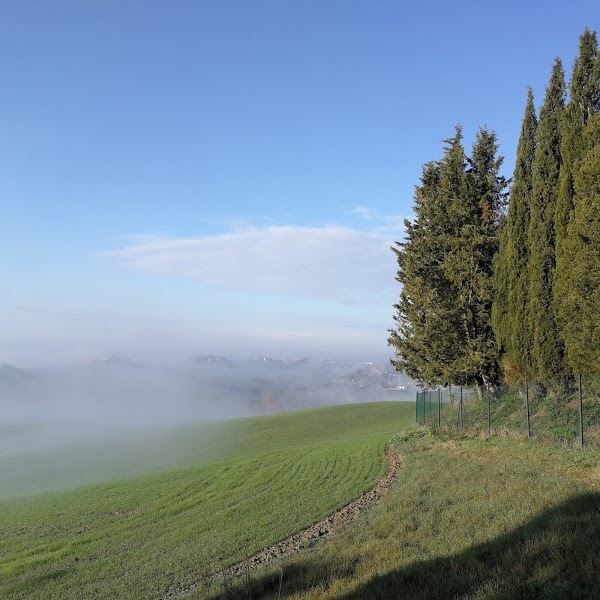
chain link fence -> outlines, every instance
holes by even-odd
[[[456,431],[480,432],[488,435],[509,433],[546,439],[567,445],[583,447],[600,447],[600,376],[578,376],[574,378],[548,381],[525,381],[516,385],[504,385],[493,389],[462,386],[449,386],[418,391],[416,397],[416,423],[434,428]]]

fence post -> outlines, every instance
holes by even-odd
[[[459,417],[460,427],[462,430],[463,426],[463,386],[461,383],[460,387],[460,391],[459,410]]]
[[[526,417],[527,433],[529,439],[531,436],[530,419],[529,396],[529,392],[528,381],[529,380],[525,379],[525,389],[526,411]]]
[[[450,404],[453,404],[452,387],[450,383],[449,385],[449,398]]]
[[[418,407],[419,393],[417,389],[416,394],[415,413],[415,418],[417,425],[418,423]]]
[[[488,410],[488,436],[491,436],[491,395],[488,386],[486,385],[487,406]]]
[[[578,376],[578,387],[579,409],[580,433],[580,448],[582,449],[584,446],[584,430],[583,415],[582,392],[582,377],[580,373]]]
[[[433,391],[429,390],[429,413],[430,417],[432,413],[432,392]]]
[[[438,387],[438,429],[441,429],[441,388]]]

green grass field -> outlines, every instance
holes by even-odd
[[[225,595],[221,583],[205,593],[209,598],[380,600],[397,597],[418,600],[507,600],[600,598],[600,452],[544,445],[536,441],[511,438],[471,439],[435,435],[421,429],[395,442],[406,463],[397,484],[379,505],[331,539],[302,554],[258,573],[249,583],[241,581]]]
[[[405,463],[397,483],[375,508],[337,532],[336,536],[237,580],[218,580],[195,589],[187,597],[211,599],[230,598],[371,600],[388,598],[497,600],[600,598],[600,451],[568,448],[512,436],[486,438],[413,426],[414,404],[382,403],[337,407],[217,423],[210,452],[204,447],[193,448],[194,428],[206,437],[205,425],[187,424],[178,434],[171,430],[172,451],[158,473],[0,501],[0,598],[156,598],[233,563],[327,515],[364,491],[384,472],[384,444],[392,438]],[[181,461],[197,460],[197,464],[165,470],[178,456]]]
[[[157,598],[181,585],[236,562],[326,516],[372,486],[385,470],[384,444],[413,421],[414,405],[410,403],[374,403],[308,410],[301,412],[219,422],[208,435],[205,424],[197,425],[198,451],[194,446],[194,424],[189,424],[170,434],[169,458],[145,462],[142,475],[69,489],[0,500],[0,598]],[[109,477],[103,461],[99,472],[102,479]],[[178,457],[185,466],[173,469]],[[94,472],[85,474],[84,480],[94,479]]]

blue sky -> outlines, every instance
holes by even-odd
[[[506,160],[505,175],[511,174],[528,84],[540,104],[555,55],[561,56],[569,74],[583,28],[599,29],[596,2],[444,2],[266,1],[58,1],[52,2],[4,2],[0,27],[0,209],[0,271],[3,283],[0,299],[0,362],[25,365],[83,361],[105,353],[173,360],[191,354],[368,356],[387,353],[386,339],[398,290],[390,244],[402,236],[402,218],[411,215],[412,192],[424,163],[441,155],[441,140],[452,135],[455,123],[463,124],[467,149],[479,125],[495,129]]]

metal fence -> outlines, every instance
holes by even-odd
[[[418,391],[416,399],[416,420],[418,424],[441,429],[482,432],[491,435],[497,433],[512,433],[548,439],[568,445],[600,447],[600,376],[578,376],[574,378],[549,381],[525,381],[517,385],[504,385],[494,389],[484,388],[478,391],[475,387],[459,386],[449,386]]]

